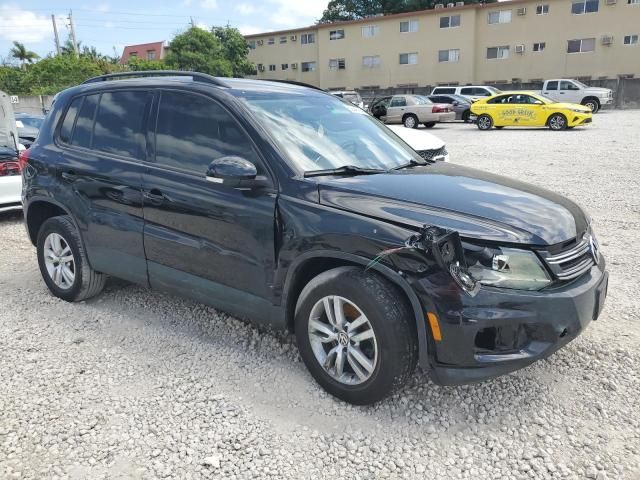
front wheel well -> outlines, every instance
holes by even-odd
[[[38,234],[43,223],[48,219],[56,216],[67,215],[66,211],[57,205],[53,203],[45,201],[37,201],[30,204],[28,210],[26,213],[26,222],[28,233],[31,243],[36,246]]]
[[[581,103],[583,105],[589,101],[595,101],[600,107],[600,100],[596,97],[592,96],[588,96],[584,98],[583,99]]]

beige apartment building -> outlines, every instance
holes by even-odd
[[[257,78],[301,81],[327,89],[410,87],[431,85],[533,82],[555,77],[598,79],[640,76],[640,0],[514,0],[483,5],[465,5],[461,2],[437,5],[437,9],[363,19],[246,36],[250,49],[249,59],[257,65]]]

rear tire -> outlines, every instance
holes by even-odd
[[[434,127],[437,123],[438,122],[428,122],[424,123],[425,128],[427,128],[429,129]]]
[[[53,295],[66,301],[71,302],[81,301],[93,297],[102,291],[106,280],[106,275],[95,271],[89,265],[83,245],[76,227],[69,216],[58,216],[50,218],[44,222],[39,231],[37,239],[37,254],[39,267],[43,278],[47,286]]]
[[[465,110],[467,111],[464,111],[461,118],[464,123],[468,123],[470,122],[469,118],[471,113],[470,110]]]
[[[327,392],[347,402],[360,405],[371,404],[384,398],[404,385],[414,370],[417,360],[417,340],[414,326],[410,323],[414,317],[401,294],[391,283],[377,274],[368,272],[358,267],[339,267],[320,274],[309,282],[302,291],[297,303],[295,315],[295,327],[297,342],[302,359],[313,377]],[[342,312],[345,321],[340,323],[335,312]]]
[[[477,126],[480,130],[490,130],[493,126],[493,120],[490,115],[484,114],[483,114],[478,117],[476,122]]]
[[[413,114],[407,114],[403,119],[403,125],[407,128],[414,128],[412,129],[418,128],[419,122],[417,116]]]
[[[552,130],[557,131],[566,130],[568,122],[566,118],[563,114],[557,113],[553,113],[549,118],[547,123],[549,128]]]

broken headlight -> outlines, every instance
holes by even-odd
[[[484,285],[513,289],[532,290],[538,290],[548,285],[551,280],[545,268],[534,252],[525,250],[497,247],[488,247],[464,244],[464,252],[469,274],[477,281]]]

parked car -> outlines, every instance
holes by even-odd
[[[455,120],[463,120],[465,123],[470,121],[469,117],[471,113],[470,107],[472,102],[465,97],[453,94],[447,95],[441,94],[443,95],[431,95],[427,97],[434,103],[445,104],[449,104],[456,115]]]
[[[592,114],[590,109],[582,105],[567,103],[560,103],[533,92],[517,92],[507,92],[472,103],[472,117],[480,130],[488,130],[493,127],[500,129],[506,126],[527,127],[547,127],[553,130],[562,130],[592,123]]]
[[[374,102],[370,110],[375,117],[389,124],[402,124],[408,128],[418,128],[419,124],[423,124],[427,128],[431,128],[440,122],[446,122],[455,120],[455,114],[449,104],[435,104],[426,97],[419,95],[395,95],[387,99],[386,97]]]
[[[22,208],[21,197],[21,190],[22,186],[21,175],[21,166],[18,161],[17,152],[19,146],[17,134],[16,122],[12,106],[10,102],[10,97],[4,92],[0,92],[0,212],[15,210],[19,210]]]
[[[449,385],[477,381],[512,371],[546,357],[572,340],[602,311],[609,278],[588,215],[571,200],[534,186],[446,162],[426,162],[386,127],[355,106],[315,89],[258,80],[213,78],[205,74],[167,71],[121,73],[98,77],[59,94],[33,146],[20,155],[25,163],[23,197],[27,232],[36,249],[41,276],[54,296],[76,302],[99,294],[108,274],[189,297],[272,328],[293,330],[305,366],[324,389],[347,402],[366,404],[378,401],[405,383],[418,363],[437,383]]]
[[[468,86],[442,86],[436,87],[432,90],[431,95],[442,95],[444,94],[449,95],[453,94],[462,96],[473,102],[485,97],[492,96],[501,92],[501,90],[491,86]]]
[[[25,113],[16,113],[15,115],[19,140],[28,149],[37,136],[41,125],[44,119],[44,115],[40,115]]]
[[[547,97],[559,102],[563,102],[583,105],[589,108],[593,113],[597,113],[603,105],[608,105],[613,103],[613,90],[606,88],[594,87],[590,87],[577,80],[569,79],[555,79],[545,81],[541,93]]]
[[[436,136],[426,131],[421,131],[414,129],[405,127],[401,125],[388,125],[388,127],[423,158],[428,161],[449,161],[449,154],[446,148],[445,142]]]
[[[364,103],[359,93],[356,91],[350,90],[352,91],[329,91],[333,95],[342,98],[352,103],[360,108],[364,109]]]

